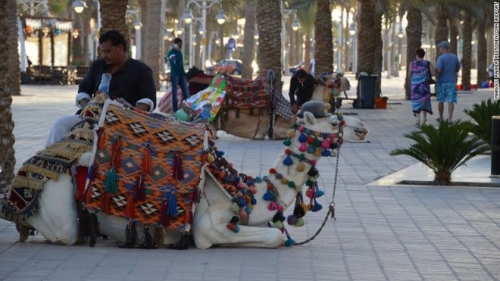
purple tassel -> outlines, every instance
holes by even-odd
[[[180,156],[176,153],[175,153],[173,161],[173,175],[175,179],[179,180],[183,180],[184,178],[184,174],[182,166],[182,160]]]
[[[134,200],[137,201],[144,201],[146,198],[146,194],[145,190],[144,181],[142,174],[141,174],[138,179],[134,189]]]

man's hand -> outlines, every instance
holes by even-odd
[[[89,100],[87,99],[83,99],[79,101],[79,103],[82,107],[83,108],[88,104]]]
[[[137,108],[144,111],[149,112],[150,106],[146,104],[142,103],[140,103],[136,105]]]
[[[298,105],[297,104],[293,104],[292,107],[292,111],[295,115],[297,113],[298,109]]]

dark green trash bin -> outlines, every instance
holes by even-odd
[[[359,75],[360,91],[360,98],[361,102],[360,104],[360,108],[367,108],[374,109],[375,107],[375,97],[376,81],[378,77],[377,75],[363,76],[364,75],[360,76]]]

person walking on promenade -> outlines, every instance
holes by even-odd
[[[98,90],[102,80],[103,74],[110,74],[109,89],[107,93],[111,99],[122,98],[129,103],[144,111],[152,112],[156,104],[156,88],[151,68],[145,64],[137,60],[128,57],[125,38],[117,30],[110,30],[100,36],[99,41],[101,54],[101,58],[94,61],[90,67],[88,72],[80,84],[76,98],[76,106],[82,109],[91,100],[91,96]],[[52,127],[46,142],[46,147],[62,139],[67,132],[79,121],[79,115],[73,115],[71,116],[64,116],[56,120]]]
[[[457,89],[456,85],[457,81],[457,74],[460,69],[460,63],[456,55],[449,52],[449,44],[447,41],[443,41],[438,44],[438,48],[441,54],[438,58],[436,68],[436,75],[437,79],[436,84],[436,88],[438,104],[439,117],[438,122],[444,121],[443,117],[444,109],[444,103],[448,103],[448,122],[452,121],[454,106],[457,102]]]
[[[420,114],[423,110],[423,119],[422,124],[425,124],[427,120],[427,113],[433,114],[431,103],[431,97],[429,80],[430,77],[435,75],[434,67],[430,61],[424,60],[425,52],[422,48],[416,49],[416,59],[411,64],[408,70],[408,77],[411,77],[411,89],[412,111],[417,119],[416,123],[417,125],[421,124]]]
[[[172,88],[172,108],[174,113],[178,110],[177,89],[178,84],[181,89],[183,95],[183,99],[186,100],[189,96],[189,92],[188,88],[187,83],[186,73],[184,69],[184,64],[183,55],[181,51],[182,45],[182,40],[179,38],[175,38],[173,48],[168,52],[167,56],[170,66],[170,76]]]

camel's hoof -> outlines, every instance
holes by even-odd
[[[85,240],[83,237],[78,237],[77,242],[76,240],[75,245],[81,245],[85,244],[86,241]]]
[[[183,250],[187,250],[189,247],[191,243],[191,240],[190,235],[186,234],[183,234],[179,241],[177,243],[168,245],[167,248],[170,249]]]
[[[96,237],[93,235],[91,235],[89,245],[90,247],[94,247],[96,243]]]
[[[29,227],[18,224],[16,224],[16,229],[18,230],[19,234],[19,242],[25,242],[28,238],[30,234],[30,229]]]

